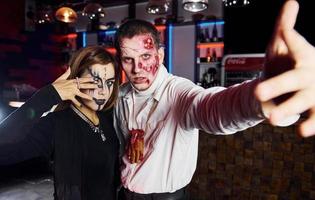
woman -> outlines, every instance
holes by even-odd
[[[120,136],[116,135],[113,126],[111,109],[118,93],[119,71],[113,57],[101,47],[94,46],[81,49],[71,58],[69,63],[70,69],[53,83],[43,88],[38,92],[21,107],[14,112],[0,124],[0,164],[10,164],[38,156],[45,155],[54,159],[54,175],[55,199],[86,199],[90,200],[116,199],[116,191],[119,181],[119,156]],[[42,118],[42,114],[56,104],[59,104],[54,112]]]

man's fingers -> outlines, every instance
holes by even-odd
[[[281,9],[280,13],[277,19],[276,26],[276,31],[278,31],[282,29],[294,29],[298,13],[299,7],[299,5],[297,1],[295,0],[289,0],[287,1],[286,1]]]
[[[290,98],[274,108],[271,112],[270,117],[270,121],[272,124],[276,124],[289,117],[303,112],[307,110],[315,105],[315,97],[309,88],[308,90],[305,90],[298,92],[291,97]]]
[[[130,161],[132,164],[135,163],[135,151],[132,147],[131,150],[131,154]]]
[[[299,131],[302,137],[306,137],[313,136],[315,135],[315,107],[313,107],[310,111],[310,115],[307,120],[302,123],[299,128]]]
[[[301,81],[302,79],[301,78],[305,77],[305,72],[302,70],[298,69],[294,69],[274,77],[266,80],[258,84],[255,90],[255,93],[257,97],[260,101],[267,101],[286,93],[293,92],[298,90],[307,86],[308,83]]]
[[[135,152],[135,163],[139,163],[139,155],[140,153],[138,149],[136,149]]]
[[[309,43],[308,43],[306,39],[296,31],[294,30],[287,30],[283,31],[283,39],[286,44],[288,48],[289,53],[294,56],[293,60],[298,60],[304,57],[305,52],[309,52],[304,49],[307,47],[311,49],[313,49],[312,45]],[[310,51],[313,52],[313,51],[314,50]]]

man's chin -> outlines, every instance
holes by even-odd
[[[146,90],[151,86],[146,83],[142,84],[136,84],[134,83],[132,84],[135,89],[139,91],[144,91]]]

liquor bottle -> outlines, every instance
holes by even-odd
[[[214,42],[218,42],[218,33],[216,24],[215,22],[212,30],[212,36],[211,41]]]
[[[213,47],[212,52],[210,62],[217,62],[217,58],[216,49],[214,48]]]
[[[197,27],[197,42],[200,43],[204,42],[204,35],[202,29],[199,27]]]
[[[205,42],[210,42],[210,38],[209,29],[207,28],[205,28]]]
[[[207,48],[206,55],[206,62],[211,62],[212,58],[211,52],[211,48]]]

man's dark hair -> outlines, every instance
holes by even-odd
[[[121,25],[117,31],[115,37],[115,47],[117,51],[118,60],[119,59],[121,55],[121,49],[120,49],[122,38],[127,38],[131,39],[133,37],[137,35],[146,34],[151,34],[154,44],[157,49],[159,48],[160,42],[159,33],[155,26],[149,22],[143,20],[135,19],[131,19]]]

